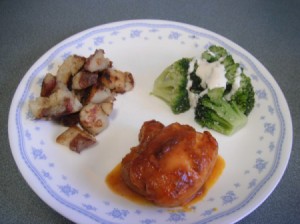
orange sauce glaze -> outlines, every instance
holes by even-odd
[[[107,176],[106,178],[106,182],[110,189],[115,193],[125,198],[138,204],[147,205],[152,205],[154,204],[148,201],[142,196],[134,192],[126,186],[126,185],[123,181],[121,175],[121,163],[119,163]],[[202,188],[199,194],[193,199],[188,203],[182,207],[184,211],[189,211],[191,206],[197,202],[201,201],[205,196],[208,192],[211,187],[216,183],[218,179],[221,175],[225,167],[225,163],[224,159],[220,156],[218,156],[216,163],[211,175],[210,176]]]

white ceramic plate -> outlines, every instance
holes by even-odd
[[[99,26],[79,33],[63,41],[44,54],[27,72],[17,89],[11,107],[9,117],[9,137],[12,151],[18,167],[31,188],[51,207],[66,217],[78,223],[138,223],[142,224],[163,223],[230,223],[240,220],[261,204],[273,190],[281,178],[288,163],[292,142],[292,124],[287,103],[279,87],[270,74],[259,61],[246,51],[226,38],[201,28],[185,24],[158,20],[138,20],[113,23]],[[138,205],[111,192],[105,182],[106,175],[118,164],[131,147],[136,145],[139,129],[145,120],[155,119],[167,124],[174,122],[191,125],[199,131],[205,130],[194,122],[192,111],[178,115],[173,114],[165,103],[150,94],[154,80],[166,66],[180,58],[198,55],[212,43],[225,47],[244,68],[246,73],[252,78],[256,94],[256,104],[246,127],[230,138],[211,131],[219,142],[220,154],[226,161],[226,166],[222,175],[203,200],[194,205],[192,211],[173,211],[159,207]],[[55,139],[65,128],[48,121],[33,121],[28,110],[28,101],[38,96],[40,92],[41,81],[47,72],[56,72],[58,67],[69,54],[88,56],[98,48],[103,48],[117,69],[133,72],[136,84],[134,90],[123,95],[119,95],[115,104],[109,127],[97,137],[98,143],[95,147],[77,154],[55,143]]]

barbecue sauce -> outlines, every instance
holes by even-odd
[[[110,189],[115,193],[129,200],[139,204],[146,205],[154,205],[149,201],[148,201],[142,196],[129,189],[122,179],[121,174],[121,163],[119,163],[107,176],[106,178],[106,182]],[[221,175],[225,167],[225,163],[224,159],[220,156],[218,156],[215,166],[212,172],[212,173],[199,192],[192,200],[182,207],[184,207],[186,211],[191,206],[197,202],[201,201],[205,196],[208,192],[211,187],[216,183],[218,179]]]

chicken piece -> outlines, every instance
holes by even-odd
[[[64,90],[58,89],[57,91],[53,93],[48,97],[38,97],[38,98],[34,100],[29,102],[29,108],[34,117],[38,119],[41,118],[46,117],[50,118],[52,117],[56,117],[77,112],[82,108],[82,104],[79,102],[77,98],[72,92]]]
[[[161,123],[157,121],[153,120],[152,120],[145,122],[142,126],[140,130],[138,138],[140,143],[147,144],[148,144],[148,142],[152,140],[152,138],[156,136],[165,126]]]
[[[97,73],[93,73],[86,71],[82,70],[75,74],[72,80],[72,89],[75,90],[86,89],[86,88],[91,86],[97,83],[98,75]]]
[[[134,85],[134,80],[132,74],[128,72],[123,72],[118,70],[112,69],[108,69],[104,71],[100,78],[101,82],[102,83],[108,88],[113,91],[117,93],[124,93],[133,89]]]
[[[85,104],[92,103],[112,102],[115,100],[115,94],[112,93],[110,89],[106,87],[102,84],[100,83],[95,84],[97,85],[93,85],[91,89],[87,95],[85,96],[84,101]]]
[[[58,82],[62,83],[67,86],[68,85],[72,75],[75,75],[83,66],[86,60],[86,58],[79,56],[75,55],[71,55],[65,59],[63,63],[59,68],[56,75],[57,79],[57,83]]]
[[[40,96],[42,97],[46,97],[50,96],[53,92],[56,86],[56,77],[50,73],[47,73],[43,80],[41,89],[41,93]]]
[[[71,126],[73,127],[70,127],[65,131],[57,137],[56,142],[60,144],[64,145],[70,148],[71,150],[76,152],[79,153],[84,149],[85,149],[95,144],[96,143],[96,139],[94,137],[83,130],[76,126]]]
[[[195,131],[195,129],[187,125],[181,125],[176,123],[166,126],[156,121],[148,121],[143,124],[139,136],[139,145],[132,148],[130,153],[125,156],[122,161],[121,174],[124,181],[130,189],[142,195],[147,199],[160,206],[169,207],[181,206],[187,203],[197,195],[211,173],[216,162],[218,153],[218,145],[216,141],[209,132],[200,133]]]
[[[93,135],[97,135],[107,127],[109,122],[108,117],[111,112],[113,107],[113,103],[109,103],[95,104],[91,103],[86,105],[85,105],[80,112],[80,123],[83,128]]]
[[[101,49],[97,49],[94,54],[88,57],[86,62],[84,65],[84,69],[91,72],[100,72],[112,66],[112,62],[107,58],[104,57],[105,51]]]

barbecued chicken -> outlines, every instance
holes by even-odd
[[[122,161],[122,178],[129,188],[142,195],[147,199],[158,205],[166,207],[171,207],[184,205],[197,195],[211,173],[216,161],[218,153],[218,145],[216,141],[209,132],[200,133],[188,125],[181,125],[178,123],[174,123],[168,126],[165,126],[159,122],[152,120],[144,123],[140,131],[139,138],[139,145],[132,148],[130,153],[125,156]]]

